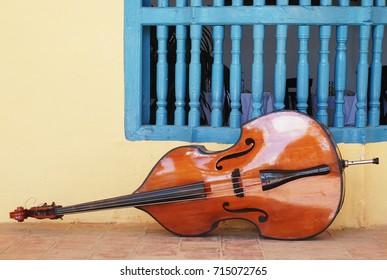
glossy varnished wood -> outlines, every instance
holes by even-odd
[[[336,146],[326,129],[308,116],[294,111],[283,111],[269,114],[253,120],[242,127],[242,133],[238,142],[227,150],[214,152],[206,150],[203,146],[187,146],[177,148],[167,153],[155,166],[142,185],[135,193],[140,193],[177,186],[204,183],[206,197],[202,199],[155,205],[138,206],[151,215],[161,224],[173,233],[190,236],[201,235],[213,229],[221,220],[232,219],[245,219],[255,224],[263,236],[280,239],[303,239],[320,233],[330,225],[340,209],[343,198],[343,187],[340,163],[341,159]],[[260,180],[260,170],[300,170],[322,165],[330,166],[330,174],[302,178],[289,182],[271,190],[263,191]],[[240,174],[239,183],[243,187],[244,197],[235,196],[232,181],[232,173],[237,168]],[[266,215],[267,219],[263,221],[258,218]],[[253,139],[255,144],[249,144],[248,139]],[[243,152],[252,148],[247,154]]]
[[[243,125],[241,137],[236,144],[225,150],[213,152],[207,150],[202,146],[187,146],[176,148],[169,152],[158,161],[141,186],[132,194],[62,207],[54,204],[28,208],[19,207],[10,213],[10,217],[21,222],[29,217],[57,219],[67,214],[125,207],[136,207],[147,212],[166,228],[175,234],[187,236],[201,235],[215,228],[220,221],[230,219],[244,219],[254,224],[263,236],[279,239],[301,239],[311,237],[325,230],[332,222],[340,209],[343,199],[342,168],[355,162],[342,161],[336,146],[326,128],[308,116],[294,111],[280,111],[263,116]],[[363,163],[378,163],[377,159]]]

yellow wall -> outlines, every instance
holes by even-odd
[[[124,139],[123,118],[124,83],[123,76],[123,1],[93,0],[49,0],[19,1],[0,0],[0,184],[0,223],[9,221],[8,212],[19,206],[34,206],[44,202],[68,205],[86,201],[128,194],[139,186],[158,159],[167,151],[185,143],[177,142],[129,142]],[[378,166],[354,167],[347,170],[347,191],[344,206],[333,227],[354,227],[387,224],[387,202],[387,175],[384,171],[387,164],[387,143],[362,145],[339,145],[344,157],[353,160],[365,157],[380,156],[382,164]],[[152,220],[136,208],[66,216],[65,221],[137,221],[146,222]],[[208,149],[224,149],[227,145],[207,144]]]

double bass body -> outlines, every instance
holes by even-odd
[[[378,164],[378,159],[353,162],[341,160],[337,147],[327,129],[307,115],[293,111],[282,111],[268,114],[242,125],[241,135],[236,144],[225,150],[216,152],[207,151],[203,146],[184,146],[172,150],[159,160],[141,186],[132,194],[62,207],[53,203],[27,209],[18,206],[9,216],[20,222],[30,217],[41,219],[58,219],[68,214],[125,207],[134,207],[146,211],[168,230],[178,235],[191,236],[203,235],[216,227],[220,221],[231,219],[244,219],[254,224],[262,236],[278,239],[303,239],[316,235],[323,231],[331,224],[341,208],[343,197],[342,169],[350,165],[371,163]]]
[[[306,115],[292,111],[283,111],[266,115],[245,124],[238,142],[226,150],[218,152],[210,152],[202,146],[184,146],[172,150],[159,160],[142,185],[134,194],[145,194],[163,190],[167,193],[175,193],[171,196],[165,195],[163,203],[154,203],[149,200],[134,206],[149,213],[162,225],[175,234],[187,236],[201,235],[215,228],[220,221],[230,219],[243,219],[255,224],[262,236],[279,239],[301,239],[311,237],[325,230],[332,222],[338,213],[343,200],[342,161],[336,146],[326,128]]]

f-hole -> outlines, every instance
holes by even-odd
[[[219,164],[223,161],[236,158],[241,157],[247,154],[254,149],[255,145],[255,143],[254,139],[250,138],[248,138],[245,140],[245,144],[248,146],[250,146],[247,150],[240,152],[227,155],[219,159],[216,163],[216,169],[218,170],[222,170],[223,166]]]

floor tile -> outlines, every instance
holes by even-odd
[[[117,259],[153,259],[188,259],[215,260],[219,259],[230,260],[236,259],[307,260],[354,260],[374,259],[387,260],[387,227],[383,226],[375,228],[363,229],[328,230],[310,239],[299,241],[285,241],[268,239],[260,237],[254,228],[220,227],[209,234],[201,237],[180,237],[172,234],[156,223],[68,223],[56,221],[28,222],[22,223],[0,223],[0,260],[39,259],[79,260],[90,259],[96,260]]]

